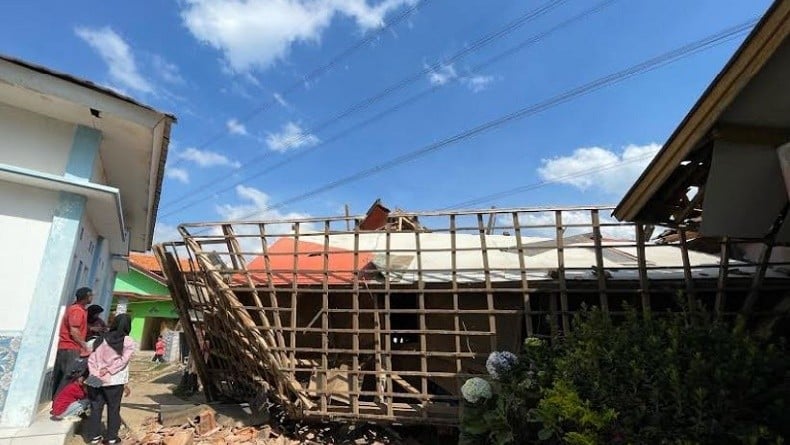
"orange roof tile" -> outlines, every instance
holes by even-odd
[[[281,238],[268,248],[269,264],[268,272],[272,274],[272,280],[275,285],[289,284],[293,283],[295,278],[297,284],[310,285],[322,284],[324,276],[323,270],[324,264],[324,246],[320,244],[301,241],[297,242],[292,238]],[[327,252],[328,285],[345,285],[353,283],[354,253],[350,250],[330,247]],[[267,283],[268,277],[265,258],[261,255],[253,259],[247,266],[253,280],[258,283]],[[358,253],[357,268],[362,270],[374,257],[369,253]],[[244,284],[244,276],[236,275],[233,281],[239,284]]]
[[[144,254],[131,252],[129,255],[129,261],[131,265],[151,273],[162,275],[162,268],[155,256],[152,254]],[[188,259],[179,259],[181,270],[191,271],[192,267]]]

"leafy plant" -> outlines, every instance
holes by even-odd
[[[703,311],[687,309],[681,312],[641,314],[630,308],[624,319],[616,321],[599,310],[585,311],[575,318],[573,331],[559,345],[550,346],[537,339],[528,339],[518,360],[504,372],[498,367],[493,384],[494,394],[481,404],[466,404],[465,409],[470,415],[460,420],[462,432],[474,429],[474,444],[567,443],[574,444],[625,443],[689,444],[694,443],[783,443],[783,437],[790,436],[790,422],[786,422],[790,388],[790,374],[784,341],[759,340],[750,335],[741,320],[731,325],[711,321]]]

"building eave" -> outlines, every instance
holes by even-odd
[[[131,269],[155,281],[159,284],[166,286],[167,285],[167,281],[153,273],[143,268],[139,267],[130,261],[129,265]]]
[[[640,215],[651,199],[680,164],[704,139],[710,130],[714,128],[721,115],[765,64],[773,53],[783,43],[790,33],[790,0],[776,0],[718,75],[707,88],[649,165],[629,190],[612,213],[619,221],[634,221],[640,219]]]
[[[148,221],[148,225],[146,247],[146,251],[151,249],[153,242],[156,224],[156,217],[159,208],[167,158],[169,150],[169,143],[172,124],[176,119],[163,119],[161,123],[163,126],[162,135],[159,141],[154,141],[155,144],[159,142],[159,156],[157,165],[152,167],[156,167],[156,174],[154,187],[152,187],[152,192],[150,208],[150,214],[151,216]]]

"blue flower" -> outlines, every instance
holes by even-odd
[[[516,355],[508,351],[497,352],[495,351],[490,354],[486,362],[486,368],[491,377],[498,380],[504,375],[508,373],[516,364],[518,360]]]
[[[461,392],[464,399],[470,403],[476,403],[483,399],[490,399],[493,395],[491,386],[488,381],[478,377],[474,377],[467,380],[461,388]]]

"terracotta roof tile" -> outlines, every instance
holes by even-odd
[[[317,285],[323,283],[324,245],[301,241],[295,242],[294,238],[282,238],[273,244],[269,249],[269,266],[268,271],[272,276],[273,285],[291,284],[295,280],[297,284],[308,285]],[[347,285],[353,283],[354,275],[354,252],[338,248],[329,248],[326,252],[328,273],[327,280],[329,285]],[[268,279],[266,263],[264,256],[258,256],[249,263],[247,267],[253,280],[258,283],[266,283]],[[368,253],[358,253],[357,266],[361,271],[371,261],[373,256]],[[245,282],[243,275],[234,275],[234,282],[241,285]]]
[[[162,275],[162,268],[156,258],[153,254],[144,254],[131,252],[129,256],[129,260],[130,264],[138,268],[155,274]],[[179,262],[182,270],[192,270],[192,267],[188,259],[180,259]]]

